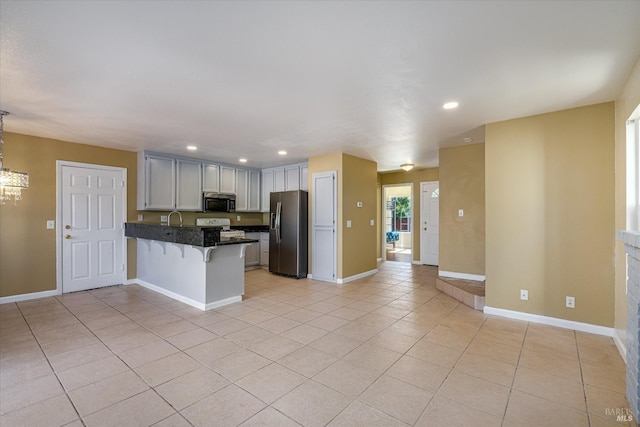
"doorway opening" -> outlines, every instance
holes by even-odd
[[[383,186],[383,234],[382,238],[383,256],[385,260],[391,261],[411,263],[413,259],[413,215],[412,184],[400,184],[396,185],[387,185]]]

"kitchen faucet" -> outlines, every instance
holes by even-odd
[[[170,226],[170,222],[172,214],[178,214],[181,228],[183,225],[183,219],[181,213],[177,210],[173,210],[168,214],[167,221],[167,225]]]

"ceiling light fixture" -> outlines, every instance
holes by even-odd
[[[452,109],[454,109],[458,107],[458,102],[452,101],[453,102],[448,102],[443,105],[443,108],[447,110]]]
[[[27,173],[21,172],[13,172],[9,169],[3,167],[3,147],[4,143],[3,134],[3,120],[4,116],[9,114],[8,112],[0,110],[0,204],[5,204],[7,200],[13,199],[15,205],[18,200],[21,200],[21,190],[29,188],[29,177]]]
[[[411,163],[404,163],[406,164],[402,164],[401,167],[402,169],[408,172],[409,171],[414,168],[415,165]]]
[[[239,162],[244,163],[248,162],[247,161],[247,159],[245,158],[239,158]]]
[[[278,153],[280,155],[286,155],[287,153],[287,151],[283,150],[279,150]]]
[[[473,138],[469,137],[465,137],[464,139],[463,137],[463,142],[468,143],[473,141]]]
[[[187,150],[192,151],[196,151],[197,149],[197,147],[193,145],[189,145],[185,148],[187,148]]]

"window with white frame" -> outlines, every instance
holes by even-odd
[[[640,231],[640,105],[638,105],[627,122],[627,149],[626,153],[627,179],[626,185],[627,189],[627,220],[626,229],[629,231]]]

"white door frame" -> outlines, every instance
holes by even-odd
[[[83,163],[60,160],[56,160],[56,224],[55,228],[56,242],[56,294],[62,294],[63,274],[62,242],[64,231],[62,224],[62,170],[64,166],[90,169],[107,170],[121,173],[123,181],[122,202],[123,209],[122,212],[122,218],[123,225],[127,220],[127,169],[125,168]],[[127,273],[127,239],[123,237],[122,244],[123,258],[124,268],[122,272],[122,284],[126,283]]]
[[[426,185],[434,184],[438,184],[439,189],[439,181],[438,180],[434,181],[430,181],[420,182],[420,207],[421,211],[420,224],[420,234],[422,230],[422,226],[426,210],[426,207],[424,206],[422,194],[424,190],[423,190]],[[420,264],[426,265],[425,254],[422,250],[423,243],[421,234],[421,244],[420,253],[421,251],[419,263]],[[438,248],[438,265],[439,263],[439,246]],[[438,234],[439,232],[439,225],[440,221],[438,219]],[[439,199],[438,202],[439,204]]]
[[[411,221],[410,227],[411,231],[411,263],[413,263],[414,245],[414,214],[413,216],[414,209],[413,209],[415,200],[414,199],[413,185],[412,181],[407,183],[395,184],[382,185],[382,190],[381,207],[382,211],[381,236],[382,260],[386,262],[386,234],[384,220],[384,213],[386,209],[386,192],[387,188],[394,187],[410,187],[410,197],[411,203],[410,207]]]

